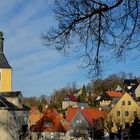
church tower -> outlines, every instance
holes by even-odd
[[[4,54],[3,43],[4,41],[3,34],[0,30],[0,92],[11,92],[12,90],[12,69],[7,60]]]

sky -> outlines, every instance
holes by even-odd
[[[12,85],[14,91],[22,91],[23,96],[30,97],[30,96],[51,95],[54,90],[64,87],[69,83],[75,80],[80,88],[83,84],[87,84],[90,80],[87,75],[87,71],[78,68],[79,64],[80,66],[79,59],[76,55],[70,55],[66,57],[60,54],[54,50],[49,49],[43,45],[41,38],[41,34],[47,32],[51,26],[56,26],[57,23],[51,10],[51,7],[53,7],[53,0],[5,0],[7,1],[0,0],[0,10],[1,8],[0,17],[0,29],[4,34],[4,51],[5,55],[13,70],[13,75],[12,79],[13,81]],[[129,53],[128,59],[122,63],[118,62],[115,62],[111,59],[104,64],[104,70],[103,74],[105,77],[111,74],[120,72],[121,71],[127,72],[131,72],[138,76],[139,72],[140,66],[138,65],[140,61],[137,57],[133,57],[136,53],[138,56],[138,52],[133,52],[133,55]]]

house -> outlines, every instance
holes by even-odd
[[[111,91],[107,91],[103,92],[100,94],[101,95],[96,98],[96,102],[99,102],[99,108],[103,109],[104,110],[110,110],[117,102],[123,95],[121,92]]]
[[[0,112],[2,114],[0,115],[5,117],[5,119],[2,119],[1,123],[0,124],[1,132],[3,132],[2,135],[7,135],[4,140],[9,140],[21,139],[21,136],[28,132],[29,122],[29,110],[30,108],[23,104],[23,97],[21,92],[19,91],[12,91],[12,69],[7,60],[4,54],[3,43],[4,40],[2,31],[1,33],[0,31],[0,96],[1,100],[0,100],[3,104],[1,104],[2,106],[2,110]],[[9,129],[13,130],[11,131],[9,131]],[[9,118],[11,118],[10,122],[9,119]],[[4,104],[4,107],[3,105]],[[6,115],[3,115],[4,114]],[[10,128],[9,127],[10,125]],[[13,132],[14,131],[16,132]]]
[[[109,132],[117,133],[120,128],[124,130],[125,129],[130,126],[131,126],[136,116],[139,118],[140,118],[140,107],[134,100],[131,96],[130,94],[126,93],[125,93],[108,113],[104,122],[106,130]]]
[[[137,88],[135,90],[135,99],[138,101],[140,101],[140,83]]]
[[[81,94],[82,96],[82,89],[80,89],[76,91],[74,95],[77,99]]]
[[[12,69],[7,60],[4,54],[3,44],[4,38],[3,39],[3,34],[0,30],[0,92],[5,92],[9,91],[8,92],[12,90]]]
[[[93,134],[93,127],[95,126],[95,122],[99,119],[104,119],[106,115],[106,112],[104,111],[102,111],[97,108],[69,108],[66,113],[66,119],[67,127],[66,140],[77,138],[86,139],[90,139]],[[103,125],[100,125],[100,128],[98,125],[98,129],[102,130]]]
[[[53,139],[58,140],[65,140],[65,134],[66,130],[64,126],[65,121],[64,120],[62,116],[60,115],[59,114],[55,109],[47,109],[45,113],[40,120],[36,122],[36,124],[31,126],[31,134],[32,132],[31,139],[34,140],[44,140],[49,139],[49,140]]]
[[[62,110],[65,110],[70,107],[76,108],[74,107],[82,107],[80,108],[85,107],[89,107],[88,103],[82,102],[78,102],[76,97],[72,95],[66,95],[63,101],[62,102]]]
[[[62,101],[62,110],[64,110],[76,104],[77,104],[77,98],[73,95],[67,95],[63,98],[65,99]]]
[[[123,96],[123,93],[122,92],[114,91],[106,91],[106,92],[110,98],[119,98]]]
[[[114,91],[120,92],[124,91],[123,90],[120,85],[117,85],[117,86]]]
[[[75,108],[79,107],[80,108],[88,108],[89,107],[88,103],[76,102],[76,103],[71,106],[71,107]]]
[[[5,99],[1,94],[0,96],[0,117],[1,115],[0,120],[0,135],[3,140],[10,140],[8,139],[12,140],[19,139],[19,135],[18,130],[19,130],[18,121],[18,116],[16,112],[20,109],[19,108]]]
[[[99,106],[101,108],[107,107],[111,102],[111,99],[109,95],[104,91],[105,92],[101,92],[99,96],[96,97],[94,104],[96,104],[96,106]]]
[[[138,86],[139,84],[137,80],[138,79],[125,79],[123,85],[124,83],[124,88],[126,92],[131,93],[129,94],[133,96],[135,92],[135,90]]]
[[[35,125],[37,121],[39,121],[43,115],[38,109],[37,107],[31,107],[29,114],[30,112],[30,126]]]

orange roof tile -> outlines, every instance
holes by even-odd
[[[43,115],[38,109],[37,107],[32,107],[30,111],[30,125],[36,124],[35,123],[39,120],[40,120]]]
[[[67,111],[66,116],[66,120],[69,124],[70,122],[74,117],[78,111],[80,111],[88,122],[88,123],[92,124],[93,120],[96,120],[100,118],[105,118],[105,117],[107,113],[105,111],[101,111],[97,108],[83,108],[85,109],[77,108],[69,108]]]
[[[106,91],[107,94],[111,97],[122,97],[124,95],[120,92],[114,91]]]
[[[34,132],[47,132],[45,131],[50,132],[65,132],[65,128],[62,123],[64,122],[64,120],[55,109],[47,109],[45,113],[41,119],[35,124],[37,125],[31,126],[31,131]],[[49,122],[52,124],[49,126],[45,126],[44,123],[48,123]]]

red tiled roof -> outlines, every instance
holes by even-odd
[[[67,99],[68,97],[70,101],[77,102],[77,98],[73,95],[66,95]]]
[[[106,93],[111,97],[122,97],[124,95],[120,92],[114,91],[107,91]]]
[[[34,132],[47,132],[45,131],[50,132],[65,132],[65,128],[62,123],[64,122],[64,120],[60,114],[59,116],[59,113],[54,109],[47,109],[45,113],[41,119],[35,124],[37,125],[31,126],[31,131]],[[46,122],[51,122],[51,125],[49,126],[45,126],[44,123]]]
[[[85,109],[77,108],[69,108],[67,111],[66,116],[66,120],[69,124],[70,122],[74,117],[79,110],[85,118],[88,122],[88,123],[92,124],[93,120],[96,120],[100,118],[105,118],[106,114],[106,112],[105,111],[101,111],[97,108],[83,108]]]

